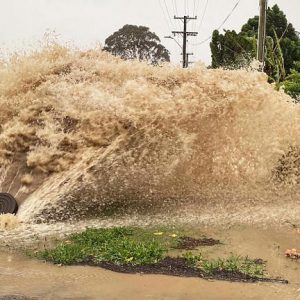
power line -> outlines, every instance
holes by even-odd
[[[201,19],[198,31],[199,31],[199,34],[202,27],[205,16],[207,11],[208,5],[209,0],[206,0],[206,2],[203,13]]]
[[[197,16],[197,11],[196,7],[200,6],[199,5],[199,1],[201,0],[194,0],[193,3],[193,12],[192,16],[195,17]],[[193,30],[194,30],[196,26],[195,27],[195,23],[193,23]],[[197,6],[196,4],[197,2]]]
[[[198,0],[196,1],[194,0],[194,13],[193,15],[196,16],[198,16],[197,12],[198,12],[200,4],[200,1],[202,0]],[[193,30],[196,30],[197,24],[193,23]]]
[[[174,13],[174,15],[178,15],[178,11],[177,4],[176,0],[172,0],[173,7]]]
[[[228,15],[224,20],[221,25],[217,28],[217,30],[221,30],[220,29],[227,21],[231,16],[240,3],[242,1],[240,0],[235,4],[235,5],[231,11]]]
[[[190,44],[190,46],[195,50],[193,51],[197,52],[196,50],[197,42],[199,42],[200,34],[200,32],[202,25],[207,9],[208,4],[208,0],[204,0],[205,2],[203,4],[205,3],[204,8],[202,13],[200,9],[199,10],[200,4],[200,0],[198,2],[196,13],[197,12],[198,12],[200,16],[200,20],[198,28],[199,35],[198,35],[194,44]],[[201,4],[202,4],[202,0],[201,0]],[[201,6],[202,8],[202,5]]]
[[[195,9],[196,7],[196,0],[193,0],[193,6],[192,15],[191,16],[195,17],[196,15]],[[196,30],[195,29],[195,23],[193,23],[192,26],[192,31]]]
[[[167,13],[169,17],[169,21],[165,11],[163,6],[161,0],[159,0],[160,7],[164,16],[165,21],[167,25],[168,26],[170,31],[172,31],[172,28],[171,28],[173,25],[172,19],[170,18],[170,14],[167,7],[166,2],[165,0],[164,1],[165,6],[167,10]],[[175,37],[173,38],[177,44],[179,44],[178,40]],[[175,1],[175,6],[177,10],[177,6]],[[171,27],[170,25],[171,22]]]
[[[162,0],[158,0],[159,4],[161,9],[166,23],[170,30],[171,32],[171,27],[166,14],[162,4],[161,1]],[[172,23],[171,24],[172,26]]]
[[[199,40],[200,35],[200,31],[201,31],[204,19],[207,11],[208,5],[209,0],[206,0],[204,7],[204,10],[203,10],[199,25],[198,30],[197,30],[199,33],[197,41],[198,40]],[[192,45],[195,46],[198,44],[196,43],[194,44]],[[199,6],[198,7],[199,9]]]
[[[166,12],[165,11],[161,2],[161,0],[159,0],[159,3],[165,19],[165,21],[168,26],[170,31],[172,31],[173,23],[172,19],[170,15],[166,1],[167,0],[162,0],[164,1],[165,9],[166,7]],[[179,41],[177,40],[176,40],[177,42]],[[167,12],[167,15],[166,13]]]
[[[172,0],[173,9],[174,15],[174,16],[177,15],[178,15],[178,11],[177,2],[176,0]],[[175,20],[177,21],[177,26],[179,24],[180,26],[180,21],[179,20]]]
[[[173,22],[171,17],[169,11],[167,4],[166,5],[166,0],[162,0],[164,1],[164,3],[167,13],[168,17],[172,26],[173,26]]]
[[[196,0],[194,0],[193,3],[193,16],[195,16],[196,12]],[[198,0],[198,1],[199,1],[200,0]]]
[[[200,5],[200,0],[198,0],[197,3],[196,11],[197,13]]]
[[[216,30],[220,30],[225,24],[231,16],[238,6],[242,0],[238,0],[236,4],[235,4],[233,8],[221,24]],[[210,36],[198,43],[192,45],[201,45],[206,42],[212,38],[212,33]]]
[[[200,0],[194,0],[193,3],[193,12],[192,16],[197,18],[197,14],[200,3]],[[193,22],[192,29],[192,31],[195,31],[197,26],[197,23],[195,22]],[[191,51],[192,53],[194,49],[195,51],[195,47],[192,45],[188,44],[188,49],[189,49],[193,50]],[[189,60],[189,56],[187,56],[187,59]],[[197,41],[198,35],[196,38],[196,42]],[[192,63],[190,62],[188,61],[189,62],[187,63]]]

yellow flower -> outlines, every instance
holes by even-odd
[[[173,234],[169,235],[169,236],[173,238],[177,237],[177,234]]]
[[[131,257],[125,260],[128,262],[131,262],[134,258],[135,257]]]
[[[157,232],[152,234],[155,234],[153,235],[159,236],[163,235],[163,232]]]

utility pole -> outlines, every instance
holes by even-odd
[[[186,64],[187,68],[190,64],[194,63],[193,62],[189,60],[189,56],[191,56],[195,54],[193,53],[186,53]]]
[[[268,4],[267,0],[260,0],[260,8],[259,27],[258,38],[257,57],[258,60],[261,64],[261,69],[264,70],[265,60],[265,51],[266,31],[267,11]]]
[[[198,18],[196,17],[188,17],[190,16],[178,17],[174,16],[174,19],[178,19],[183,21],[183,26],[184,24],[183,31],[172,31],[172,32],[174,36],[177,34],[182,35],[183,37],[182,55],[183,59],[182,60],[183,68],[187,68],[189,64],[188,61],[188,56],[190,55],[192,55],[187,53],[187,40],[188,36],[197,36],[198,32],[188,32],[187,29],[187,24],[189,20],[195,20]]]

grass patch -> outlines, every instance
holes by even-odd
[[[205,274],[209,276],[213,276],[220,273],[237,274],[239,273],[252,278],[265,278],[267,275],[265,269],[265,262],[258,260],[251,259],[247,257],[232,255],[228,258],[220,258],[209,260],[205,258],[200,255],[193,255],[190,251],[182,256],[193,266],[198,268]]]
[[[71,235],[68,239],[58,244],[55,248],[43,250],[35,254],[38,258],[58,264],[67,265],[85,264],[95,266],[99,266],[113,271],[127,273],[162,274],[176,276],[210,278],[233,281],[247,281],[251,282],[262,281],[286,282],[281,280],[266,278],[265,263],[260,260],[253,260],[247,257],[235,256],[233,255],[228,258],[207,259],[200,254],[196,255],[191,252],[179,252],[176,250],[182,241],[183,236],[186,240],[186,235],[180,236],[179,232],[169,231],[149,230],[134,228],[122,228],[96,229],[91,228],[81,233]],[[193,238],[193,246],[195,241],[200,241]]]
[[[81,263],[87,261],[91,261],[95,263],[103,262],[111,262],[118,265],[123,265],[127,264],[136,265],[151,264],[159,262],[163,257],[163,255],[167,250],[165,246],[157,241],[154,237],[146,237],[142,240],[137,239],[134,234],[134,230],[129,228],[114,228],[110,229],[88,229],[82,233],[72,235],[68,240],[61,243],[54,249],[48,249],[37,253],[37,257],[59,264],[69,265]]]

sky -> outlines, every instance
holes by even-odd
[[[189,42],[189,51],[194,53],[192,61],[202,61],[208,65],[210,60],[209,40],[201,45],[193,45],[209,38],[213,30],[219,27],[239,0],[0,0],[0,54],[35,48],[43,38],[45,33],[54,32],[61,42],[70,44],[83,49],[94,47],[99,43],[103,45],[106,38],[111,34],[126,24],[143,25],[148,27],[159,36],[162,42],[171,53],[172,63],[179,64],[181,59],[180,55],[181,49],[174,40],[163,38],[170,35],[172,30],[182,31],[182,21],[172,19],[175,14],[181,16],[186,15],[199,17],[195,21],[191,20],[188,24],[188,30],[199,32],[198,37],[190,37]],[[251,17],[258,14],[259,8],[259,0],[240,0],[240,3],[222,28],[240,30],[241,26]],[[269,7],[277,3],[287,16],[289,21],[293,24],[297,31],[300,31],[300,0],[269,0]]]

